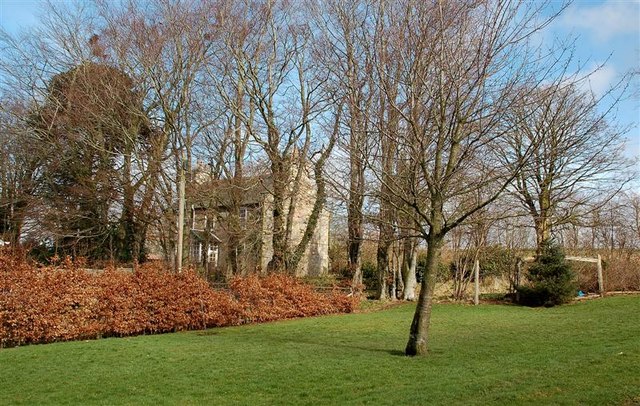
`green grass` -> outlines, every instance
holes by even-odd
[[[451,304],[434,306],[430,356],[423,358],[407,358],[402,355],[414,306],[409,304],[377,312],[296,320],[260,325],[161,335],[31,346],[0,350],[0,404],[236,404],[240,405],[305,404],[383,404],[406,405],[444,404],[640,404],[640,296],[587,301],[550,309],[537,309],[497,305],[467,306]]]

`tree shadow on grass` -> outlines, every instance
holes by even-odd
[[[321,340],[313,340],[298,338],[287,337],[287,338],[282,337],[282,338],[273,336],[266,338],[268,337],[262,337],[274,343],[287,344],[291,344],[317,346],[331,348],[339,348],[369,352],[384,353],[394,356],[400,356],[405,357],[405,352],[398,349],[378,348],[364,346],[337,342]]]
[[[402,357],[406,356],[405,352],[398,350],[379,350],[379,351],[388,353],[389,355],[396,356],[402,356]]]
[[[278,334],[269,334],[262,331],[260,339],[263,343],[267,341],[274,344],[294,344],[300,346],[310,346],[328,348],[340,348],[348,350],[352,350],[376,353],[382,353],[397,357],[406,357],[405,352],[398,348],[378,348],[361,345],[342,342],[338,342],[326,339],[320,339],[315,340],[306,338],[299,336],[282,336]],[[220,330],[216,328],[196,332],[196,336],[215,336],[220,334]]]
[[[363,346],[353,345],[341,343],[329,342],[318,340],[319,341],[301,339],[283,338],[272,336],[270,337],[263,335],[261,339],[267,340],[273,343],[284,344],[288,344],[293,343],[303,345],[309,345],[333,348],[341,348],[380,353],[385,353],[394,356],[400,356],[405,357],[405,352],[397,349],[379,348],[374,348]],[[221,334],[214,329],[210,329],[197,332],[196,336],[213,336]]]
[[[315,345],[333,348],[341,348],[355,350],[378,353],[385,353],[392,356],[397,356],[404,357],[406,356],[405,352],[397,349],[381,348],[374,348],[370,347],[336,343],[314,342],[309,341],[289,340],[283,340],[283,342],[293,342],[301,344]]]

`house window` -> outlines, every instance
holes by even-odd
[[[248,209],[245,207],[241,207],[240,210],[239,217],[242,223],[246,222],[248,218]]]
[[[207,227],[208,220],[208,216],[201,210],[194,209],[193,211],[192,218],[192,229],[202,231],[206,229]]]
[[[196,262],[200,262],[200,261],[202,257],[202,243],[200,242],[193,242],[195,243],[191,244],[190,250],[190,254],[192,261]]]
[[[218,247],[213,245],[214,244],[210,244],[207,251],[207,261],[208,263],[214,265],[212,266],[217,266],[218,252]]]

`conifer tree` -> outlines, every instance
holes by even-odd
[[[575,276],[566,260],[562,249],[556,244],[548,240],[543,243],[542,249],[534,264],[528,271],[529,285],[518,287],[519,301],[522,304],[535,307],[540,306],[550,307],[566,303],[574,296],[576,289]]]

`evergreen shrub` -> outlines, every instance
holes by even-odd
[[[550,307],[568,302],[575,296],[577,289],[577,285],[575,280],[575,276],[569,265],[565,260],[564,254],[560,247],[551,242],[546,242],[543,246],[540,254],[533,265],[528,269],[528,276],[529,284],[517,287],[519,299],[519,303],[526,306],[537,307],[541,306]]]

